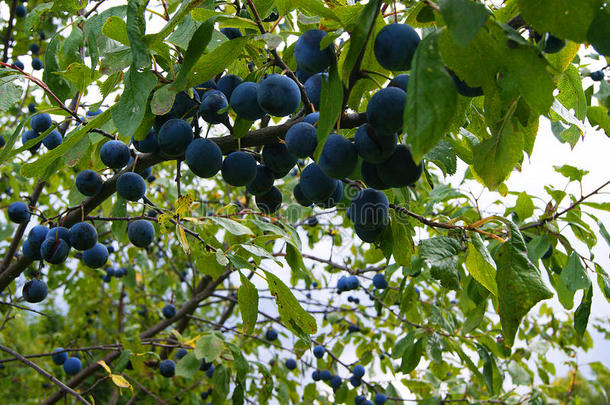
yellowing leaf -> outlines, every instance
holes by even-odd
[[[110,374],[111,374],[111,370],[107,364],[102,360],[98,361],[98,363],[102,368],[103,368]]]
[[[188,242],[186,238],[186,234],[184,230],[181,226],[177,225],[176,226],[176,230],[178,238],[183,249],[187,255],[190,255],[190,247]]]
[[[174,205],[175,209],[175,214],[180,216],[181,215],[185,213],[189,212],[190,207],[195,199],[193,194],[189,192],[188,194],[180,196]]]
[[[132,390],[133,392],[133,389],[131,385],[123,376],[115,374],[111,374],[110,376],[112,380],[115,385],[121,388],[128,388]]]

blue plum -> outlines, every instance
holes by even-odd
[[[33,130],[27,130],[22,134],[21,139],[21,140],[24,146],[28,141],[38,138],[40,135],[37,131]],[[29,148],[30,153],[35,153],[39,148],[41,146],[42,142],[38,142]]]
[[[267,193],[271,190],[273,186],[274,180],[273,172],[267,166],[263,165],[257,165],[256,172],[256,176],[251,182],[247,184],[246,189],[249,193],[255,195],[255,196]]]
[[[54,348],[52,356],[52,361],[57,365],[63,365],[68,358],[68,353],[62,350],[65,350],[61,347],[59,347],[55,349]],[[61,353],[56,353],[59,352]]]
[[[139,174],[132,172],[125,172],[119,176],[116,182],[116,189],[118,194],[125,199],[129,201],[137,201],[142,198],[145,194],[146,190],[146,184],[143,178]]]
[[[349,139],[337,134],[330,134],[325,143],[317,163],[321,170],[328,176],[337,179],[348,177],[356,168],[358,161],[358,154],[354,145]]]
[[[251,182],[256,176],[257,171],[256,170],[257,163],[253,156],[248,153],[241,151],[236,151],[228,154],[223,161],[221,170],[222,176],[226,183],[235,186],[244,186]]]
[[[156,138],[154,129],[151,128],[144,139],[139,141],[135,140],[132,135],[132,143],[137,151],[144,153],[153,153],[159,151],[159,146]]]
[[[103,186],[103,181],[100,175],[96,171],[90,170],[83,170],[77,174],[75,181],[77,190],[81,193],[86,196],[93,196],[100,192]]]
[[[162,125],[157,134],[157,140],[160,152],[169,157],[178,157],[182,155],[193,139],[193,132],[188,122],[181,119],[170,119]]]
[[[272,187],[268,192],[263,194],[259,194],[255,196],[255,201],[258,208],[265,214],[271,214],[275,212],[280,208],[282,201],[282,195],[277,187]]]
[[[90,224],[86,222],[79,222],[72,226],[69,231],[70,245],[77,250],[83,251],[92,248],[97,242],[97,232],[95,228]]]
[[[401,89],[406,92],[407,92],[408,83],[409,79],[409,75],[407,74],[399,74],[392,79],[388,85],[388,87],[397,87]]]
[[[175,374],[175,365],[174,361],[167,359],[161,361],[159,367],[160,374],[164,377],[169,378],[173,377]]]
[[[46,284],[42,281],[37,279],[33,279],[25,283],[22,290],[22,294],[24,299],[28,302],[33,303],[37,303],[43,301],[46,297],[48,293],[48,289]]]
[[[282,143],[272,143],[264,146],[262,150],[262,155],[263,161],[267,167],[277,174],[285,174],[291,170],[295,165],[298,159],[288,151],[286,144]]]
[[[310,206],[314,203],[306,197],[303,193],[300,183],[294,187],[293,191],[293,195],[298,204],[303,205],[301,206],[308,207]]]
[[[242,37],[242,34],[238,28],[234,28],[226,27],[228,28],[223,28],[219,31],[223,34],[230,40],[237,38]]]
[[[396,146],[398,138],[396,134],[386,134],[376,131],[370,124],[366,123],[361,125],[356,132],[354,139],[355,148],[362,159],[371,163],[381,163],[391,156]]]
[[[341,201],[343,194],[343,184],[340,180],[336,180],[336,186],[335,190],[331,196],[326,200],[321,202],[315,203],[320,207],[326,209],[334,207]]]
[[[254,121],[265,116],[265,113],[259,104],[257,99],[259,86],[257,83],[251,82],[243,82],[236,87],[233,91],[230,98],[230,104],[232,108],[238,116],[247,120]]]
[[[53,123],[50,115],[46,113],[41,113],[33,116],[30,120],[30,125],[33,130],[39,133],[43,133],[44,132],[51,127]]]
[[[371,230],[376,229],[387,224],[389,219],[389,201],[383,192],[369,188],[358,192],[350,203],[350,216],[355,225],[367,230]]]
[[[209,90],[203,97],[199,109],[199,114],[208,124],[216,124],[228,122],[228,102],[226,96],[220,90]]]
[[[31,65],[34,70],[42,70],[44,66],[42,62],[39,58],[32,58]]]
[[[271,74],[260,81],[257,94],[257,99],[258,103],[263,110],[273,116],[281,117],[290,115],[298,108],[301,99],[299,88],[295,82],[287,76],[283,76],[279,74]]]
[[[103,163],[107,166],[114,169],[120,169],[127,165],[131,157],[129,147],[122,142],[118,140],[110,140],[103,145],[100,150],[100,157]]]
[[[84,251],[82,257],[83,261],[88,267],[93,268],[98,268],[103,266],[106,264],[109,254],[108,250],[105,245],[100,243],[96,243],[93,247]]]
[[[7,213],[9,220],[15,223],[21,224],[29,220],[31,215],[28,205],[22,202],[18,201],[12,203],[8,206]]]
[[[316,129],[312,124],[305,122],[299,122],[290,127],[287,132],[285,138],[285,143],[289,153],[299,158],[305,158],[312,155],[317,145],[317,134]]]
[[[333,193],[336,187],[336,181],[325,174],[316,163],[311,163],[302,171],[300,179],[300,188],[303,193],[304,197],[313,202],[319,202],[327,200]]]
[[[390,188],[390,186],[386,185],[379,177],[377,166],[377,164],[367,162],[363,160],[361,166],[361,175],[364,182],[367,186],[376,189],[380,190],[384,190]]]
[[[42,142],[45,147],[50,150],[54,149],[62,143],[63,139],[60,132],[56,130],[52,130],[48,135],[43,138]]]
[[[406,101],[406,92],[396,87],[387,87],[376,92],[369,101],[366,111],[367,122],[378,131],[385,133],[394,133],[402,130],[403,122],[403,117]]]
[[[322,80],[328,81],[328,73],[316,73],[306,80],[304,84],[305,91],[307,95],[309,100],[317,111],[320,107],[320,98],[321,94]]]
[[[81,361],[78,357],[69,357],[63,364],[63,368],[65,373],[69,375],[74,375],[81,371],[82,366]]]
[[[140,219],[132,222],[128,225],[127,230],[128,237],[131,243],[138,247],[146,247],[152,243],[154,239],[155,235],[155,231],[153,226],[150,222],[146,220]]]
[[[176,314],[176,309],[174,305],[172,304],[168,304],[163,307],[162,312],[163,316],[167,319],[173,318]]]
[[[222,166],[222,152],[215,142],[207,139],[199,138],[191,142],[187,148],[185,154],[185,161],[192,172],[199,177],[206,178],[212,177],[218,173]]]
[[[294,56],[299,69],[311,73],[318,73],[329,67],[335,57],[334,44],[331,44],[320,50],[320,42],[328,33],[318,29],[313,29],[305,32],[301,35],[295,44],[294,51]]]
[[[374,53],[377,60],[382,67],[392,71],[398,71],[409,70],[417,47],[421,40],[418,34],[410,25],[406,24],[395,23],[387,25],[380,30],[375,39],[374,46]]]
[[[402,187],[414,184],[420,177],[423,171],[423,162],[416,164],[413,159],[410,151],[404,144],[398,144],[391,156],[385,161],[377,165],[379,179],[385,184],[391,187]]]
[[[234,90],[237,86],[243,82],[243,79],[240,77],[232,74],[228,74],[221,77],[217,83],[217,89],[223,93],[229,101]]]
[[[380,289],[384,289],[388,287],[388,283],[385,278],[385,276],[381,273],[379,273],[374,275],[372,281],[375,288]]]

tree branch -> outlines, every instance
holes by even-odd
[[[84,404],[91,405],[91,404],[75,391],[41,368],[34,363],[29,360],[18,353],[4,346],[0,345],[0,350],[10,354],[15,357],[20,361],[25,364],[37,371],[40,374],[44,376],[61,388],[61,391],[57,391],[61,394],[62,392],[66,392],[74,396],[79,401]]]

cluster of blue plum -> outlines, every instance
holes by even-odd
[[[63,348],[59,347],[54,350],[52,356],[52,361],[57,365],[63,365],[64,372],[69,375],[74,375],[78,373],[82,368],[82,364],[80,358],[76,355],[72,357],[68,357],[68,353]]]
[[[28,142],[36,139],[43,133],[52,127],[53,123],[50,115],[46,113],[41,113],[33,116],[30,120],[30,125],[31,129],[24,131],[21,137],[22,142],[24,145]],[[60,132],[54,129],[43,138],[41,142],[37,142],[30,146],[29,151],[32,153],[36,153],[42,144],[49,150],[54,149],[62,143],[63,138]]]

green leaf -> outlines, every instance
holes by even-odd
[[[223,274],[226,268],[226,264],[224,265],[220,264],[217,259],[217,255],[215,253],[206,251],[201,249],[197,243],[193,248],[195,262],[196,268],[199,272],[208,275],[214,279],[216,279]]]
[[[81,125],[74,131],[64,138],[63,142],[56,148],[47,152],[35,161],[30,163],[25,163],[21,168],[21,174],[26,177],[41,177],[45,172],[48,167],[58,159],[62,158],[66,152],[78,144],[81,139],[87,135],[89,130],[93,128],[99,128],[109,120],[110,116],[116,107],[112,106],[95,117],[85,125]]]
[[[241,138],[247,134],[253,123],[253,121],[251,121],[241,118],[238,116],[235,121],[234,123],[233,130],[233,137],[237,139]]]
[[[201,364],[201,360],[192,352],[190,352],[177,362],[176,366],[175,375],[183,377],[191,379],[195,373],[199,371]]]
[[[413,157],[416,162],[420,161],[422,157],[436,145],[449,128],[450,121],[447,117],[452,117],[455,113],[457,105],[457,91],[453,80],[446,70],[445,64],[440,56],[438,46],[439,31],[424,38],[418,46],[414,58],[412,72],[409,82],[409,86],[403,120],[405,129],[408,135],[408,141],[411,145]]]
[[[297,274],[302,275],[309,273],[309,272],[304,263],[302,255],[293,244],[288,243],[286,246],[286,261],[290,267],[293,272]]]
[[[151,112],[155,115],[162,115],[166,114],[170,111],[172,107],[177,93],[173,88],[172,84],[166,84],[156,90],[153,94],[150,105],[151,107]]]
[[[487,389],[492,396],[499,392],[502,387],[502,375],[499,370],[492,354],[482,345],[476,344],[478,351],[479,356],[484,363],[483,366],[483,371],[482,373]]]
[[[392,252],[395,262],[401,265],[409,266],[411,262],[411,258],[414,250],[414,244],[411,233],[412,227],[408,220],[398,214],[391,212],[391,230],[393,243],[392,246]]]
[[[220,23],[223,27],[246,28],[259,29],[253,20],[232,15],[203,8],[197,8],[190,12],[192,17],[195,21],[204,21],[209,22],[212,26],[216,22]]]
[[[220,73],[238,58],[248,41],[248,37],[240,37],[229,41],[226,41],[217,47],[212,51],[200,57],[189,76],[188,86],[193,86],[202,83]]]
[[[440,140],[424,157],[425,159],[430,161],[438,166],[442,170],[445,175],[452,175],[456,173],[457,165],[457,156],[454,148],[452,144],[445,140]]]
[[[49,42],[45,54],[45,64],[43,72],[43,80],[54,94],[61,100],[65,100],[72,97],[76,92],[76,88],[66,79],[54,73],[59,72],[64,69],[60,64],[59,55],[59,51],[61,44],[61,36],[57,32]]]
[[[600,288],[600,289],[606,298],[606,299],[610,301],[610,277],[601,266],[600,266],[596,264],[596,269],[598,276],[598,284]]]
[[[583,265],[577,253],[576,252],[572,252],[565,267],[561,273],[561,279],[565,285],[571,292],[575,292],[580,289],[590,288],[591,282]]]
[[[578,1],[568,0],[517,0],[520,12],[524,20],[540,33],[549,32],[559,38],[566,39],[582,43],[587,39],[587,31],[593,20],[597,10],[602,4],[602,0],[582,0]]]
[[[117,16],[110,16],[104,23],[102,27],[102,33],[109,38],[114,40],[124,45],[129,46],[129,39],[127,33],[127,26],[125,22],[121,17]]]
[[[320,0],[293,0],[292,3],[296,8],[303,11],[308,14],[322,17],[342,23],[339,19],[331,9],[324,6],[324,3]]]
[[[254,235],[251,229],[247,227],[236,221],[227,218],[212,216],[207,218],[220,226],[225,230],[230,233],[237,236],[244,235]]]
[[[432,277],[440,281],[442,286],[448,288],[456,290],[459,289],[459,277],[458,272],[459,254],[461,250],[461,246],[458,240],[444,236],[440,236],[420,241],[419,249],[420,256],[431,266],[431,273]]]
[[[314,153],[314,160],[318,160],[327,138],[335,126],[340,116],[342,110],[343,96],[343,86],[338,73],[337,65],[334,63],[329,67],[328,80],[322,80],[321,86],[320,103],[320,115],[317,130],[317,138],[318,144]]]
[[[184,90],[187,86],[187,78],[196,62],[198,61],[211,39],[214,26],[212,22],[208,22],[201,25],[195,32],[184,55],[180,70],[171,86],[174,91],[177,92]]]
[[[367,41],[372,34],[369,34],[374,27],[375,19],[379,5],[379,0],[373,0],[368,2],[360,14],[354,28],[350,33],[349,46],[342,68],[342,76],[347,86],[348,85],[349,77],[352,70],[356,64],[359,56],[363,48],[367,43]]]
[[[258,313],[258,291],[252,282],[239,271],[241,282],[238,292],[238,304],[244,326],[243,330],[245,334],[250,330],[254,330]]]
[[[520,192],[518,197],[516,203],[514,210],[517,214],[520,220],[522,221],[532,216],[535,208],[531,196],[524,192]]]
[[[606,108],[601,106],[591,106],[587,108],[587,117],[593,127],[597,126],[605,132],[607,136],[610,136],[610,117]]]
[[[596,51],[602,55],[609,56],[610,54],[610,9],[607,5],[604,8],[596,10],[595,16],[588,29],[587,36],[587,41],[594,47]],[[597,0],[598,4],[601,0]]]
[[[132,135],[144,117],[146,110],[146,106],[149,95],[157,83],[157,78],[151,71],[138,72],[133,66],[125,75],[124,82],[125,86],[120,98],[117,108],[113,112],[112,117],[115,125],[121,135],[127,137]]]
[[[16,79],[18,79],[20,75],[8,75],[10,76],[0,77],[0,111],[6,111],[12,107],[17,101],[21,99],[22,89],[18,86],[13,83]]]
[[[509,176],[513,169],[523,156],[523,149],[524,147],[522,134],[514,130],[512,122],[508,118],[503,129],[497,133],[491,138],[484,141],[475,146],[473,152],[474,158],[473,163],[473,167],[477,175],[482,179],[484,184],[491,190],[497,189]]]
[[[418,341],[413,344],[409,345],[404,351],[400,368],[400,372],[407,374],[414,370],[420,362],[423,351],[423,339],[419,339]]]
[[[132,59],[133,65],[137,68],[149,68],[151,61],[146,42],[144,37],[146,29],[144,16],[147,3],[145,0],[128,0],[127,11],[127,20],[126,27],[127,35],[131,49]],[[150,71],[150,74],[154,76]]]
[[[80,92],[85,92],[88,86],[94,81],[98,79],[101,75],[99,72],[93,71],[87,66],[81,63],[76,63],[76,62],[69,65],[65,71],[55,73],[58,74],[66,78],[75,85],[76,89]]]
[[[221,364],[215,368],[214,373],[212,379],[213,390],[212,395],[212,402],[214,405],[219,404],[223,404],[225,399],[229,392],[230,382],[230,369]]]
[[[528,259],[526,246],[517,226],[510,221],[506,220],[509,226],[510,237],[498,250],[495,257],[497,267],[496,280],[498,287],[498,310],[506,344],[510,347],[514,342],[515,336],[522,319],[538,301],[551,298],[553,294],[544,284],[539,270]]]
[[[582,338],[586,330],[587,325],[591,310],[593,289],[591,285],[584,293],[581,303],[576,310],[574,314],[574,328]]]
[[[554,170],[559,173],[566,177],[571,181],[576,181],[580,182],[585,175],[589,173],[589,171],[577,168],[573,166],[569,165],[564,165],[560,166],[553,166]]]
[[[468,252],[465,263],[470,275],[494,295],[498,296],[498,289],[496,281],[496,265],[479,234],[471,231],[470,236],[471,241],[468,244]]]
[[[112,221],[111,228],[112,234],[115,240],[120,241],[124,240],[126,234],[128,222],[126,221]],[[111,212],[111,217],[122,217],[127,216],[126,200],[117,194],[117,198],[115,203]]]
[[[446,24],[456,43],[462,46],[467,46],[474,37],[479,29],[485,24],[490,15],[489,11],[483,4],[474,2],[469,0],[440,0],[438,4],[442,16]]]
[[[271,295],[275,297],[278,310],[281,319],[288,329],[300,338],[309,343],[311,340],[309,335],[315,334],[317,330],[316,320],[308,312],[303,309],[289,288],[277,277],[268,271],[264,271]]]
[[[208,362],[213,362],[217,360],[224,351],[224,341],[215,334],[213,333],[206,335],[202,336],[196,343],[194,352],[198,360],[204,359]]]

